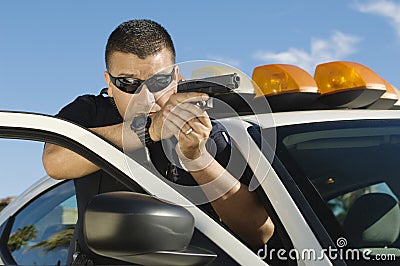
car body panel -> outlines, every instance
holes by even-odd
[[[400,110],[368,110],[340,109],[338,110],[321,110],[305,111],[285,112],[261,114],[258,115],[242,116],[238,119],[246,121],[250,121],[260,125],[265,128],[271,128],[289,125],[304,124],[321,122],[338,121],[364,120],[377,119],[396,119],[400,118]],[[224,119],[220,120],[224,122]]]

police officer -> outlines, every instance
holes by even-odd
[[[250,192],[245,184],[239,182],[224,168],[227,163],[223,158],[229,158],[229,141],[222,126],[211,121],[206,112],[192,103],[207,100],[208,95],[199,93],[176,93],[176,83],[179,77],[177,67],[173,67],[175,60],[175,50],[171,37],[162,26],[152,20],[130,20],[119,25],[110,35],[106,46],[105,57],[107,70],[103,73],[108,88],[98,95],[82,95],[62,109],[57,116],[77,123],[100,135],[122,149],[123,145],[122,136],[123,126],[128,124],[131,131],[129,145],[123,148],[133,151],[146,147],[157,170],[171,180],[178,183],[203,185],[216,180],[215,191],[203,191],[208,196],[213,197],[213,193],[224,192],[221,196],[212,200],[210,207],[228,227],[250,246],[261,246],[271,237],[274,227],[267,213],[254,192]],[[110,191],[127,190],[124,186],[110,177],[97,166],[79,155],[63,147],[46,143],[43,154],[43,163],[48,175],[56,179],[74,179],[78,206],[78,221],[76,229],[78,236],[78,243],[83,252],[91,257],[95,264],[109,264],[113,263],[92,254],[83,244],[82,222],[83,212],[89,200],[95,195]],[[177,157],[185,170],[175,168],[168,158],[168,152]],[[162,149],[161,139],[171,139],[175,141],[168,150]],[[128,106],[143,105],[142,110],[129,114]],[[209,140],[213,141],[215,150],[211,155],[207,147]],[[154,86],[154,77],[162,86]]]

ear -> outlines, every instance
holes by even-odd
[[[109,75],[107,71],[104,71],[104,78],[108,88],[107,92],[109,96],[109,97],[113,97],[112,89],[110,85],[111,83],[111,81]]]

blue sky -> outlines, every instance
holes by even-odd
[[[1,86],[0,109],[52,114],[81,94],[97,94],[105,84],[103,79],[104,63],[104,48],[109,34],[121,22],[135,18],[148,18],[158,22],[168,29],[175,43],[178,63],[190,60],[214,60],[235,66],[250,76],[256,66],[273,63],[286,63],[300,66],[313,75],[316,64],[337,60],[355,61],[368,66],[394,86],[400,87],[400,1],[349,1],[345,0],[273,1],[154,1],[16,1],[2,1],[0,12],[0,74]],[[18,194],[45,174],[40,161],[42,145],[26,143],[0,141],[2,171],[1,175],[0,197]],[[22,161],[25,167],[19,167]]]

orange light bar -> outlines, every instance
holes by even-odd
[[[382,110],[391,109],[396,103],[399,99],[399,98],[393,86],[390,84],[385,80],[383,80],[386,87],[386,91],[383,95],[379,97],[379,99],[374,102],[366,107],[368,109],[375,109]]]
[[[354,62],[336,61],[334,62],[324,63],[317,66],[315,71],[314,78],[318,86],[321,96],[320,101],[328,105],[343,108],[360,108],[370,105],[379,99],[386,91],[385,81],[372,70],[365,66]]]
[[[385,80],[384,81],[386,87],[386,91],[380,98],[384,99],[388,99],[395,100],[395,101],[399,100],[399,98],[396,92],[394,87]]]
[[[269,65],[259,66],[254,69],[252,76],[253,81],[258,85],[259,89],[255,88],[256,97],[265,96],[270,96],[280,94],[290,93],[295,92],[305,92],[318,93],[318,88],[316,83],[312,76],[304,70],[298,67],[293,65],[283,64],[271,64]]]
[[[318,65],[315,71],[314,78],[318,85],[321,95],[343,91],[359,89],[368,89],[381,90],[382,94],[387,90],[383,79],[378,76],[374,71],[363,65],[353,62],[337,61],[335,62],[331,62]]]
[[[396,87],[393,85],[391,85],[391,86],[398,97],[399,101],[398,99],[394,104],[391,109],[399,110],[400,108],[400,90]]]

